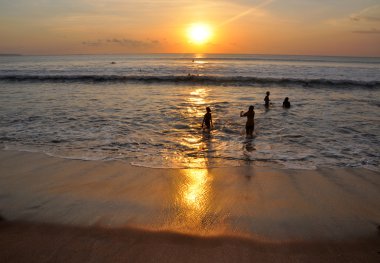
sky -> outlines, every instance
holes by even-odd
[[[37,54],[111,54],[138,53],[234,53],[356,56],[380,57],[380,0],[238,0],[232,1],[214,0],[50,0],[0,0],[0,53]],[[196,23],[208,24],[212,31],[212,36],[205,44],[195,44],[188,40],[187,31],[190,25]]]

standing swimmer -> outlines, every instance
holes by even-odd
[[[207,113],[204,116],[202,123],[202,129],[204,126],[205,123],[206,128],[210,130],[211,126],[213,125],[212,122],[212,118],[211,111],[210,107],[206,107],[206,109]]]
[[[250,105],[252,106],[249,106],[249,110],[245,113],[244,114],[242,110],[240,113],[240,117],[244,117],[245,116],[247,117],[246,128],[246,135],[252,137],[253,137],[254,125],[254,117],[255,113],[254,110],[254,106]]]
[[[264,99],[265,103],[265,107],[268,108],[269,108],[269,106],[270,102],[269,104],[270,100],[269,98],[270,92],[268,91],[267,90],[266,95]]]

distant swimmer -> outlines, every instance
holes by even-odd
[[[283,102],[283,108],[290,108],[291,106],[290,101],[289,103],[289,99],[290,98],[286,97]]]
[[[205,115],[204,116],[202,123],[202,128],[203,128],[205,124],[206,128],[210,130],[213,125],[212,120],[211,110],[210,107],[206,107],[206,111],[207,111]]]
[[[267,90],[266,95],[264,99],[266,109],[267,108],[269,108],[270,103],[270,99],[269,98],[270,92],[268,91]]]
[[[116,64],[116,62],[112,61],[111,64]]]
[[[249,106],[249,110],[245,113],[244,114],[242,110],[240,113],[240,117],[247,117],[246,128],[246,135],[252,137],[253,137],[254,125],[254,118],[255,114],[254,110],[254,106],[250,105],[252,106]]]

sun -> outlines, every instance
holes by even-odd
[[[198,24],[193,24],[189,26],[187,33],[188,38],[191,43],[199,44],[204,44],[208,42],[211,39],[212,35],[212,30],[210,26],[206,24],[200,23],[196,23]]]

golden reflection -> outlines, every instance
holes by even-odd
[[[187,137],[189,138],[185,138],[185,140],[192,144],[199,143],[199,139],[198,139],[195,137]]]
[[[195,90],[191,92],[190,91],[190,95],[195,96],[205,97],[207,94],[206,89],[202,88],[199,88]],[[190,97],[189,99],[191,99]]]
[[[201,53],[197,53],[195,56],[196,59],[200,59],[205,58],[205,55]]]
[[[203,105],[205,104],[205,100],[201,97],[192,97],[194,98],[189,98],[188,101],[194,104],[197,104],[195,105],[193,106],[199,105]],[[192,107],[191,107],[192,109],[194,108]]]
[[[209,62],[202,60],[197,60],[193,62],[196,64],[197,64],[201,65],[198,67],[199,69],[200,67],[201,66],[203,66],[200,68],[203,68],[204,68],[203,64],[207,64]]]
[[[210,199],[211,193],[211,183],[212,179],[209,174],[207,169],[201,168],[190,168],[181,170],[181,174],[182,176],[178,185],[178,191],[175,203],[177,213],[173,224],[177,226],[181,231],[188,232],[194,232],[198,233],[207,231],[209,226]],[[190,166],[199,167],[205,164],[203,158],[193,159]]]
[[[186,110],[188,115],[186,117],[190,119],[190,126],[194,129],[200,129],[201,122],[203,117],[205,113],[205,107],[208,102],[206,99],[208,95],[208,90],[204,88],[196,88],[190,92],[190,96],[187,98],[188,105]],[[182,163],[188,163],[187,167],[191,167],[194,168],[193,164],[199,164],[199,161],[196,161],[196,158],[199,158],[199,153],[202,153],[202,150],[204,150],[205,142],[202,134],[196,132],[192,132],[183,136],[183,137],[180,143],[188,149],[185,154],[192,153],[192,157],[187,157],[180,158]],[[205,168],[206,161],[202,166],[197,166],[197,168]]]
[[[175,186],[174,207],[175,214],[170,223],[170,227],[183,232],[191,232],[200,233],[208,231],[214,222],[210,207],[211,203],[212,190],[211,186],[212,178],[207,169],[208,161],[204,154],[210,146],[210,141],[204,137],[200,126],[193,126],[200,131],[194,130],[183,136],[181,143],[186,150],[177,152],[177,154],[171,156],[173,164],[177,162],[182,166],[184,165],[188,168],[180,170],[181,174]],[[204,88],[196,88],[190,92],[190,95],[187,100],[189,103],[187,110],[187,117],[191,119],[192,124],[201,123],[202,118],[205,113],[205,108],[207,101],[208,90]]]
[[[191,98],[190,96],[187,100],[190,104],[191,105],[187,108],[187,112],[192,115],[198,117],[199,117],[203,116],[204,112],[198,107],[206,104],[205,96],[206,98],[207,94],[207,90],[203,88],[198,88],[191,92],[190,91]]]
[[[209,179],[207,175],[208,175],[207,169],[187,169],[183,171],[186,178],[186,182],[183,187],[181,196],[183,205],[195,215],[199,215],[206,206],[207,200],[207,193],[208,191],[207,187]]]
[[[194,59],[192,60],[195,65],[199,68],[203,68],[204,63],[205,64],[207,64],[209,63],[205,60],[203,59],[205,58],[204,54],[196,54]]]
[[[208,103],[209,103],[206,99],[208,95],[208,90],[204,88],[196,88],[196,89],[190,92],[190,96],[186,99],[189,104],[188,108],[187,106],[187,111],[190,116],[198,118],[202,117],[205,113],[205,108],[200,106],[204,106]]]

